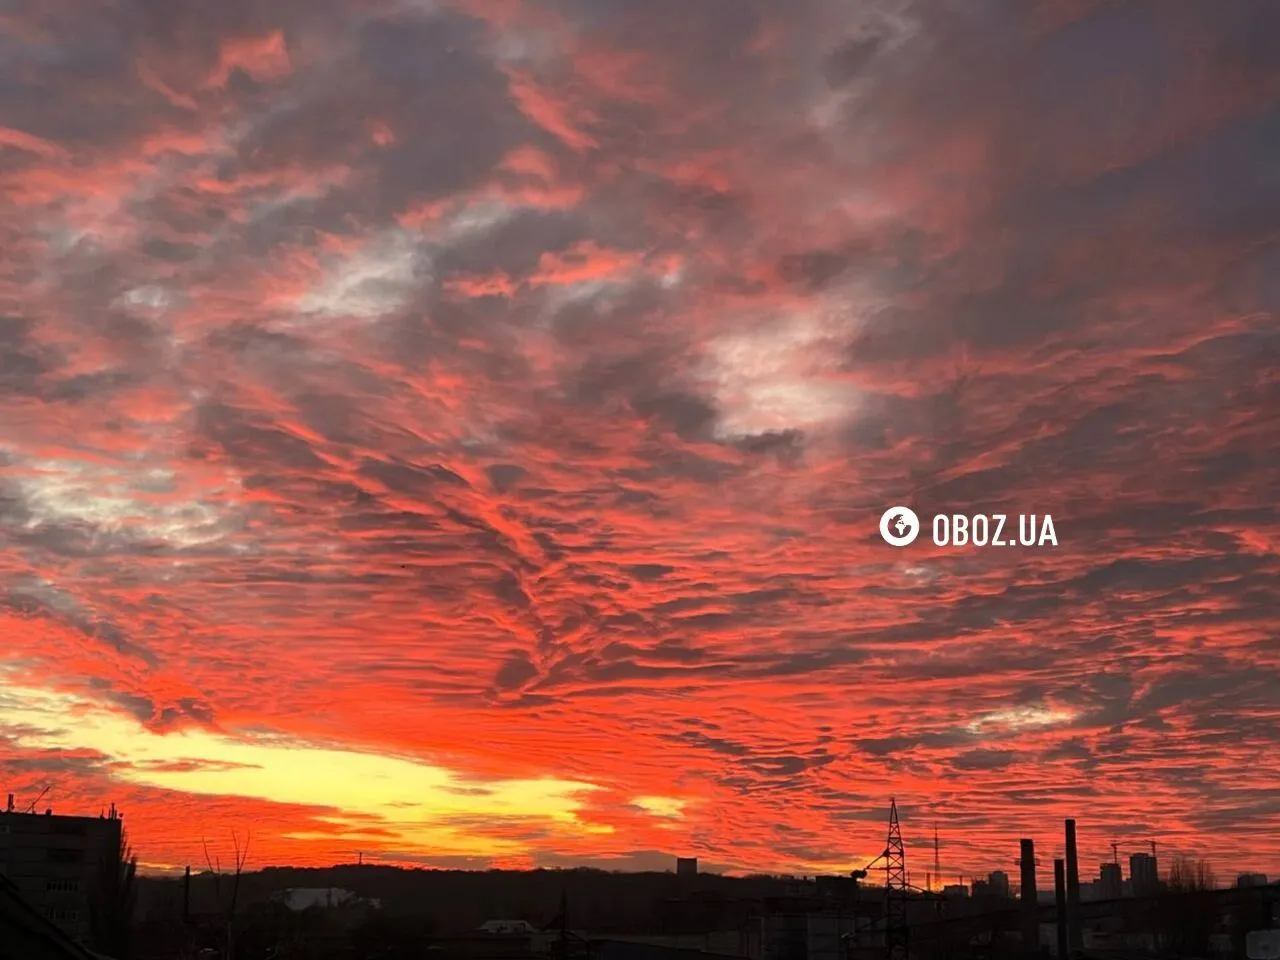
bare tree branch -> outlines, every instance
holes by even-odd
[[[229,916],[234,915],[237,904],[241,876],[248,855],[249,843],[249,834],[246,835],[245,843],[242,849],[237,832],[233,829],[232,836],[235,861],[231,899],[228,911]]]

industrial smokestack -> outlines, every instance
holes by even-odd
[[[1083,941],[1080,911],[1080,890],[1076,832],[1076,821],[1072,819],[1065,819],[1065,839],[1066,849],[1065,860],[1066,882],[1067,928],[1069,949],[1074,956],[1083,951]]]
[[[7,797],[7,812],[13,812],[15,805],[15,796],[13,793],[9,793]]]
[[[1024,947],[1027,954],[1032,955],[1039,952],[1039,941],[1038,899],[1036,884],[1036,865],[1033,839],[1022,839],[1020,843],[1021,849],[1020,865],[1021,873],[1022,933]]]
[[[188,864],[185,869],[183,884],[183,904],[182,913],[184,922],[189,921],[190,913],[191,873],[191,868]]]
[[[1065,960],[1068,952],[1067,895],[1066,889],[1064,860],[1060,859],[1054,859],[1057,949],[1057,957],[1061,960]]]

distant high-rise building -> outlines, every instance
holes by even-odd
[[[1135,853],[1130,858],[1130,880],[1133,896],[1148,896],[1159,891],[1158,863],[1155,856],[1144,853]]]
[[[1003,871],[996,870],[990,873],[987,882],[989,885],[991,895],[998,898],[1006,899],[1010,897],[1010,884],[1008,875]]]
[[[1099,899],[1117,899],[1122,896],[1123,886],[1123,878],[1120,864],[1113,862],[1105,862],[1100,865],[1099,879],[1097,883]]]
[[[677,858],[676,867],[676,874],[680,877],[693,877],[697,875],[698,871],[698,862],[695,856],[690,858]]]
[[[961,884],[945,885],[942,890],[942,895],[948,899],[967,899],[969,892],[967,886]]]
[[[979,879],[973,881],[971,889],[972,898],[976,900],[989,900],[992,896],[991,887],[989,881]]]
[[[1239,888],[1266,886],[1268,882],[1266,874],[1257,873],[1246,873],[1238,876],[1236,886]]]

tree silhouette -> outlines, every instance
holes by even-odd
[[[247,833],[242,847],[238,833],[233,830],[232,835],[234,853],[233,870],[228,898],[224,904],[222,883],[223,875],[221,868],[220,858],[210,855],[207,839],[202,837],[202,843],[208,868],[213,877],[215,896],[219,909],[224,913],[225,925],[224,956],[229,960],[236,955],[237,911],[243,871],[248,856],[251,834]]]
[[[1159,935],[1163,949],[1179,954],[1192,956],[1205,954],[1217,925],[1217,914],[1211,892],[1215,887],[1213,871],[1206,861],[1198,861],[1186,856],[1174,857],[1170,864],[1164,891],[1158,898],[1158,915]]]
[[[99,875],[94,894],[90,902],[90,929],[94,949],[117,960],[127,960],[129,953],[129,936],[133,920],[136,897],[136,884],[137,858],[128,841],[127,832],[121,827],[118,849],[107,852],[100,857],[98,867]]]
[[[1179,856],[1174,858],[1169,868],[1167,885],[1170,892],[1189,892],[1211,890],[1216,887],[1216,880],[1211,866],[1204,860],[1197,861],[1187,856]]]

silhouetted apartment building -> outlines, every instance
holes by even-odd
[[[1097,887],[1098,899],[1107,900],[1121,898],[1123,891],[1123,879],[1121,865],[1115,862],[1105,862],[1100,865],[1099,878],[1096,885]]]
[[[1156,858],[1150,854],[1142,853],[1135,853],[1130,858],[1130,881],[1132,894],[1137,897],[1153,895],[1159,891],[1159,882]]]
[[[1236,884],[1237,888],[1242,888],[1266,886],[1268,883],[1267,875],[1259,873],[1247,873],[1238,875]]]
[[[46,809],[44,814],[17,812],[10,808],[0,813],[0,869],[27,903],[74,939],[87,940],[90,935],[90,905],[98,893],[106,869],[118,869],[122,823],[113,806],[110,816],[90,817],[56,816]]]
[[[698,873],[698,861],[696,857],[682,858],[677,858],[676,865],[676,870],[677,876],[684,877],[696,877]]]
[[[990,895],[997,898],[1007,899],[1011,896],[1009,875],[1003,871],[998,870],[990,873],[988,877],[988,882],[990,890]]]

